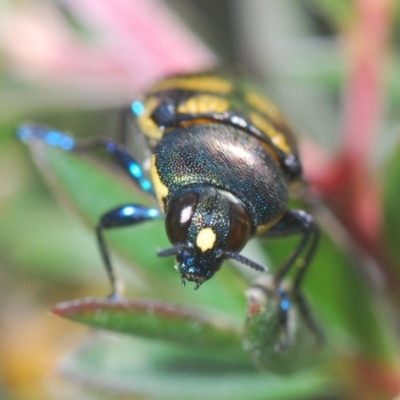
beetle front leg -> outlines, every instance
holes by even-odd
[[[275,280],[276,292],[280,300],[280,305],[281,321],[284,331],[285,337],[280,346],[281,348],[285,348],[290,345],[290,340],[287,323],[290,307],[290,303],[288,295],[282,287],[282,282],[287,273],[291,270],[293,266],[298,266],[299,268],[295,275],[293,285],[293,293],[301,313],[310,330],[315,334],[318,342],[320,342],[322,337],[320,329],[312,316],[307,304],[302,295],[300,289],[300,285],[309,266],[312,257],[315,251],[319,238],[319,234],[318,227],[313,217],[302,210],[288,210],[278,222],[269,230],[262,235],[264,237],[281,237],[296,234],[301,234],[303,238],[283,265],[275,275]]]
[[[156,208],[150,208],[134,204],[126,204],[111,210],[101,217],[96,228],[96,234],[102,257],[107,273],[109,280],[112,286],[112,292],[109,298],[114,300],[119,298],[120,294],[119,286],[117,278],[109,256],[109,251],[104,239],[103,231],[107,229],[118,228],[122,227],[133,226],[146,221],[156,219],[162,217],[162,213]]]

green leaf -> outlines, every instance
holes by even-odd
[[[156,339],[160,339],[178,344],[196,348],[201,348],[203,352],[210,352],[214,354],[228,353],[246,359],[245,355],[241,349],[241,341],[239,327],[220,317],[201,314],[189,309],[152,300],[143,300],[123,299],[116,301],[105,299],[87,299],[58,304],[52,311],[56,315],[94,327],[122,333]]]
[[[160,343],[121,337],[101,337],[85,346],[65,360],[59,369],[62,375],[72,381],[76,381],[95,388],[116,393],[135,394],[147,398],[169,400],[203,399],[208,398],[219,400],[252,400],[305,399],[321,397],[334,394],[333,382],[313,372],[300,373],[287,377],[258,373],[251,369],[220,360],[210,359],[205,355],[201,356],[202,350],[200,346],[197,353],[165,345]]]

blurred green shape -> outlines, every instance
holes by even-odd
[[[356,15],[356,8],[355,3],[347,0],[311,0],[324,14],[335,26],[335,28],[343,28],[347,26],[353,22]]]
[[[145,398],[171,400],[203,399],[207,398],[237,400],[276,400],[321,398],[325,395],[334,393],[331,380],[310,372],[296,374],[289,377],[282,377],[272,374],[266,375],[255,372],[247,367],[235,365],[222,359],[209,358],[209,354],[203,352],[202,347],[198,347],[197,351],[177,348],[153,341],[135,340],[128,338],[103,337],[83,347],[64,361],[60,368],[61,374],[69,379],[103,391],[109,390],[121,394],[136,394]]]
[[[97,252],[95,238],[82,229],[79,223],[60,211],[54,203],[36,187],[29,187],[13,197],[6,206],[4,212],[0,217],[0,248],[4,259],[17,271],[23,272],[26,276],[35,277],[55,282],[60,285],[64,284],[81,283],[90,279],[96,283],[100,281],[106,281],[106,275],[101,276],[95,272],[101,271],[100,258]]]
[[[391,256],[395,259],[394,265],[400,267],[400,248],[399,244],[400,232],[400,208],[399,204],[400,182],[400,148],[398,145],[396,150],[387,163],[383,174],[384,178],[383,185],[383,218],[384,239]]]

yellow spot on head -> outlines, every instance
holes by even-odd
[[[196,241],[196,246],[203,252],[204,252],[213,248],[216,240],[216,235],[212,228],[208,227],[200,230],[197,236]]]
[[[167,196],[169,192],[169,191],[168,187],[163,184],[158,173],[156,165],[156,159],[155,155],[152,155],[151,160],[151,167],[150,172],[155,191],[161,210],[164,212],[164,200]]]

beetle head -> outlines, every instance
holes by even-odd
[[[196,282],[195,290],[205,281],[209,279],[220,269],[222,262],[233,254],[239,253],[248,241],[252,232],[252,225],[250,217],[243,203],[230,193],[210,186],[203,185],[186,188],[173,197],[166,207],[166,231],[169,239],[174,247],[160,252],[159,256],[176,255],[176,269],[180,272],[183,285],[186,280]]]

